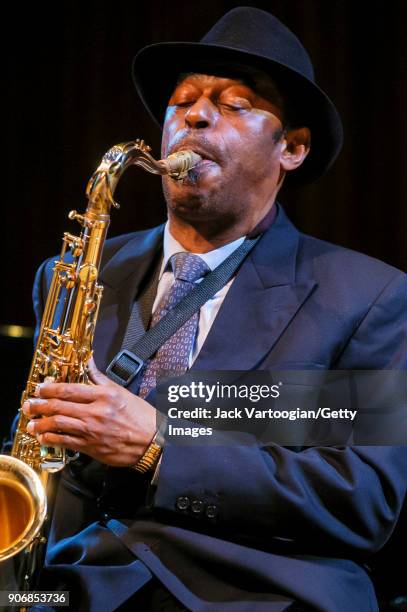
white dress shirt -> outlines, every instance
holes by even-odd
[[[199,317],[198,328],[194,344],[189,357],[189,368],[195,360],[205,340],[222,303],[234,279],[232,279],[201,307]],[[168,220],[165,226],[163,247],[164,253],[163,260],[159,276],[159,280],[156,297],[153,306],[152,312],[154,313],[159,303],[163,297],[169,290],[174,281],[174,277],[169,260],[172,255],[181,252],[186,252],[186,250],[170,233]],[[215,269],[219,265],[236,249],[244,242],[245,235],[223,246],[206,253],[195,253],[202,258],[211,270]],[[202,282],[200,278],[197,283]]]
[[[201,307],[199,317],[198,328],[194,343],[189,356],[189,368],[195,360],[205,340],[222,303],[234,279],[233,276],[220,290]],[[175,279],[169,261],[172,255],[181,252],[186,252],[186,250],[170,233],[168,220],[165,226],[163,248],[164,254],[159,276],[159,280],[156,297],[152,309],[152,313],[154,313],[163,296],[168,292]],[[202,258],[211,270],[215,269],[219,265],[236,249],[240,246],[246,237],[243,236],[230,243],[206,253],[195,253]],[[162,457],[161,455],[155,468],[151,483],[154,488],[157,485]],[[202,282],[200,278],[197,283]]]

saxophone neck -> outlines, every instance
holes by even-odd
[[[89,180],[86,190],[86,195],[88,199],[88,204],[86,212],[87,216],[99,216],[109,215],[111,206],[118,208],[119,206],[114,199],[114,193],[118,182],[121,176],[129,164],[130,157],[125,149],[125,145],[119,144],[109,149],[103,157],[99,165]]]
[[[150,148],[140,139],[116,145],[109,149],[103,157],[101,162],[89,181],[86,191],[88,202],[87,212],[91,215],[109,215],[111,205],[119,209],[119,205],[114,199],[114,194],[117,184],[125,170],[131,165],[137,165],[154,174],[167,175],[176,180],[181,180],[187,176],[188,172],[201,161],[201,157],[192,151],[186,150],[175,153],[162,160],[156,160],[149,154]]]

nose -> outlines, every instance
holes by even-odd
[[[188,109],[185,115],[186,126],[198,129],[206,128],[211,126],[214,124],[216,116],[216,108],[209,98],[202,96]]]

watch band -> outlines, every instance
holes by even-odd
[[[162,446],[160,446],[153,441],[152,441],[143,455],[135,465],[130,467],[135,470],[141,473],[145,473],[149,470],[153,468],[160,456],[162,451]]]
[[[167,417],[160,415],[161,419],[161,422],[151,442],[145,452],[135,465],[131,466],[131,468],[141,473],[145,473],[155,466],[162,452],[165,441],[164,434],[167,424]]]

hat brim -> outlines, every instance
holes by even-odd
[[[196,72],[203,63],[213,66],[229,63],[236,63],[261,69],[275,79],[288,98],[295,99],[302,125],[309,127],[311,134],[311,151],[301,166],[286,176],[286,183],[292,186],[308,183],[325,174],[336,158],[341,148],[343,140],[343,130],[338,111],[330,99],[315,83],[294,70],[270,58],[234,48],[214,44],[181,42],[168,42],[150,45],[140,50],[134,59],[132,69],[133,80],[140,97],[153,119],[162,127],[168,103],[180,73],[189,72]]]

